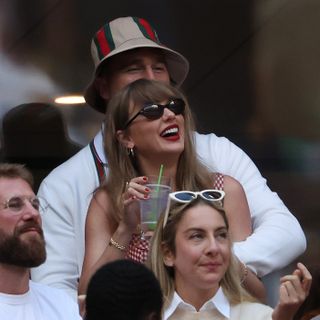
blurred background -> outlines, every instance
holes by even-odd
[[[249,154],[268,181],[269,185],[283,200],[300,221],[307,235],[308,249],[301,259],[307,263],[320,263],[320,142],[320,43],[318,31],[320,27],[320,2],[316,0],[219,0],[134,0],[101,1],[97,0],[0,0],[0,105],[1,141],[0,149],[2,161],[19,161],[27,164],[36,176],[37,184],[53,168],[67,159],[89,142],[99,129],[103,116],[85,104],[58,105],[53,102],[56,96],[70,94],[81,94],[91,79],[93,70],[90,54],[90,42],[93,35],[106,21],[121,16],[132,15],[146,18],[154,25],[162,42],[184,54],[190,60],[191,70],[183,88],[189,98],[197,119],[198,131],[205,133],[212,132],[229,138]]]

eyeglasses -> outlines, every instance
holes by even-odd
[[[2,203],[4,209],[9,209],[14,214],[19,214],[25,205],[26,204],[26,200],[31,204],[33,208],[39,212],[40,214],[44,213],[48,206],[48,204],[46,200],[40,197],[34,196],[36,197],[20,196],[15,196],[11,198]]]
[[[196,192],[190,191],[181,191],[170,193],[169,196],[166,210],[163,223],[163,228],[164,228],[167,222],[169,214],[170,208],[170,201],[172,200],[181,203],[189,203],[193,201],[198,198],[198,196],[207,201],[214,202],[220,202],[224,199],[225,193],[224,191],[215,189],[207,189],[200,191]]]
[[[147,104],[137,113],[129,120],[125,124],[123,129],[125,129],[140,115],[144,115],[147,119],[151,120],[155,120],[161,118],[164,112],[165,107],[166,108],[173,112],[176,115],[182,114],[184,112],[185,108],[185,103],[182,99],[176,98],[178,99],[171,99],[168,103],[164,105],[153,103],[149,103]]]

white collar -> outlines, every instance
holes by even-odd
[[[107,163],[107,161],[104,150],[104,146],[103,135],[104,125],[103,123],[101,129],[94,138],[94,145],[97,153],[101,161],[106,165]]]
[[[1,302],[6,304],[13,305],[20,305],[30,303],[31,299],[31,288],[29,288],[29,289],[26,293],[22,294],[8,294],[0,292],[0,294]]]
[[[200,309],[200,311],[205,310],[216,308],[222,315],[228,319],[230,318],[230,304],[227,298],[220,287],[215,295],[203,305]],[[172,300],[168,308],[165,310],[164,315],[164,320],[167,320],[174,312],[179,306],[186,309],[195,311],[196,309],[191,305],[183,301],[181,297],[175,292]]]

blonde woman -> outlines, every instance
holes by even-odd
[[[183,191],[170,194],[172,205],[159,222],[154,235],[151,251],[151,266],[160,283],[164,297],[164,320],[207,319],[230,319],[245,320],[249,319],[262,320],[270,319],[277,320],[292,320],[295,313],[308,294],[311,284],[311,276],[305,266],[300,263],[292,275],[285,276],[281,279],[279,303],[274,310],[267,306],[257,302],[241,285],[237,263],[231,249],[232,242],[230,238],[228,220],[222,207],[208,191],[202,192]],[[218,192],[212,189],[211,193]]]

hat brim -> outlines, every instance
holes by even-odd
[[[123,44],[111,52],[102,59],[96,67],[94,76],[91,82],[85,91],[84,96],[87,103],[92,107],[101,113],[105,113],[105,101],[101,97],[99,93],[96,88],[95,83],[97,71],[103,62],[112,57],[120,53],[140,48],[156,48],[160,50],[164,53],[165,61],[167,66],[171,81],[178,87],[182,84],[186,77],[188,73],[189,69],[189,62],[184,56],[177,52],[164,46],[145,38],[138,38],[136,39],[132,39],[123,43]]]

